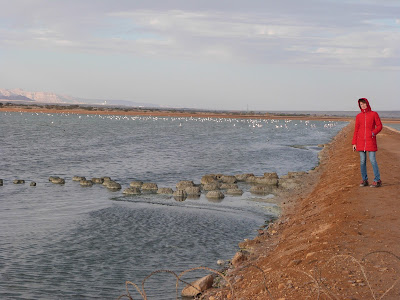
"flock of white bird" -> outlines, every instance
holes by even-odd
[[[58,114],[44,113],[32,113],[32,115],[37,115],[44,114],[51,117],[56,116],[54,115],[67,117],[76,116],[80,119],[85,118],[98,118],[106,120],[121,121],[158,121],[177,122],[180,128],[186,122],[200,122],[231,123],[234,127],[238,124],[244,124],[254,128],[260,128],[266,125],[270,125],[280,130],[280,128],[289,130],[291,125],[296,126],[303,125],[307,128],[317,128],[317,122],[323,122],[325,128],[331,128],[337,126],[338,122],[332,121],[313,121],[307,120],[275,119],[254,119],[232,118],[223,118],[201,117],[170,117],[148,116],[135,116],[113,115],[90,114],[84,115],[79,115],[71,113],[62,113]],[[25,112],[20,112],[22,116]]]

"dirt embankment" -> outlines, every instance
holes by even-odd
[[[320,166],[314,171],[304,177],[303,187],[284,200],[282,217],[261,235],[251,241],[243,242],[240,246],[248,259],[236,267],[227,271],[227,275],[234,288],[233,295],[228,286],[212,291],[202,298],[211,300],[220,299],[280,299],[400,299],[400,205],[400,133],[384,128],[378,136],[378,149],[377,158],[383,183],[381,188],[360,187],[359,157],[357,152],[352,152],[351,145],[354,123],[350,123],[335,137],[334,141],[324,149]],[[367,162],[369,178],[373,180],[372,166]]]

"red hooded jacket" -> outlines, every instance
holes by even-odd
[[[355,128],[352,143],[352,145],[356,145],[356,151],[377,151],[377,147],[376,136],[382,129],[382,124],[380,119],[378,113],[372,111],[367,98],[360,98],[358,102],[361,112],[356,117]],[[366,100],[367,107],[365,110],[361,109],[360,102],[361,99]]]

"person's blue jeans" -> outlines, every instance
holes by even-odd
[[[374,176],[374,181],[376,181],[376,182],[380,180],[380,175],[378,165],[376,159],[376,152],[374,151],[370,151],[369,154],[369,158],[372,165]],[[360,155],[360,164],[361,170],[362,180],[368,180],[367,170],[366,163],[366,152],[363,151],[359,151]]]

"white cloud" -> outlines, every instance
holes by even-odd
[[[50,48],[84,52],[95,52],[111,54],[115,51],[119,53],[132,53],[136,55],[158,55],[166,57],[201,59],[218,59],[247,61],[265,64],[294,62],[312,64],[329,64],[356,67],[371,65],[378,67],[381,59],[394,62],[383,64],[399,66],[400,38],[399,30],[392,25],[400,21],[394,18],[390,9],[372,10],[374,6],[363,6],[358,2],[350,1],[348,10],[338,14],[338,10],[348,6],[332,2],[325,11],[322,1],[319,6],[315,2],[315,14],[299,5],[289,9],[287,14],[281,13],[282,7],[267,6],[261,11],[224,11],[212,8],[200,10],[190,9],[137,9],[112,6],[106,2],[102,3],[104,7],[90,11],[74,10],[72,5],[67,7],[55,6],[55,12],[47,8],[34,8],[31,15],[21,12],[27,21],[16,26],[7,26],[0,29],[0,45],[13,47],[23,45],[28,48]],[[7,21],[7,11],[0,16]],[[11,23],[19,19],[11,17]],[[391,24],[383,20],[392,20]]]

